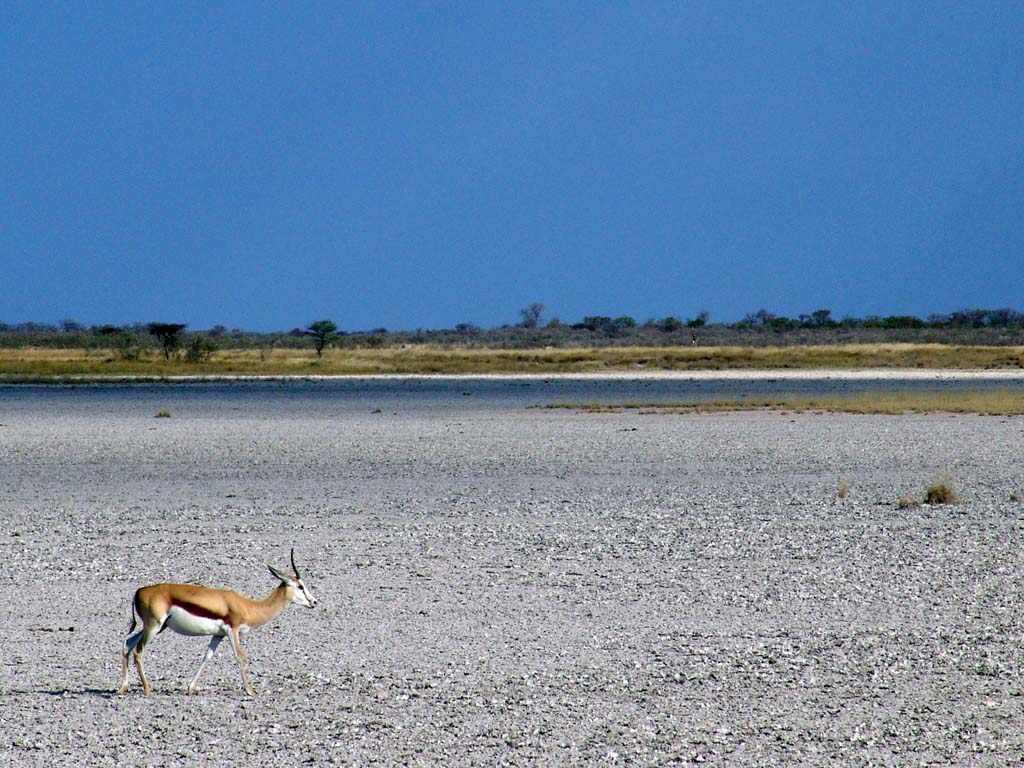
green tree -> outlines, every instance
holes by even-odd
[[[607,316],[585,316],[577,326],[580,328],[595,332],[605,330],[613,326],[613,321],[611,317]]]
[[[146,327],[148,332],[157,339],[164,352],[165,358],[169,360],[171,353],[176,351],[180,348],[182,339],[181,335],[187,324],[167,323],[149,323]]]
[[[835,325],[834,321],[831,318],[831,310],[827,309],[818,309],[811,313],[811,323],[816,327],[831,327]]]
[[[698,314],[696,318],[687,321],[687,327],[692,328],[697,328],[706,326],[709,318],[709,314],[707,310],[701,310]]]
[[[313,337],[313,342],[318,358],[322,357],[322,352],[324,348],[337,334],[338,327],[332,320],[320,320],[312,323],[304,330],[305,334]]]
[[[520,325],[525,328],[537,328],[540,324],[542,316],[546,308],[544,304],[540,302],[535,301],[518,311],[522,319]]]

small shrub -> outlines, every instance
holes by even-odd
[[[929,504],[954,504],[958,503],[959,499],[954,489],[948,480],[938,480],[927,487],[925,495],[925,502]]]
[[[155,418],[171,418],[172,412],[168,409],[161,409],[155,413]]]
[[[111,335],[110,340],[118,356],[122,360],[139,360],[141,351],[138,342],[137,336],[133,333],[127,331],[123,331]]]
[[[838,486],[837,491],[837,498],[841,499],[845,499],[848,495],[849,487],[848,483],[844,481],[841,481]]]
[[[203,336],[196,336],[193,340],[186,353],[186,360],[189,362],[203,362],[208,361],[213,353],[219,350],[219,346],[210,338]]]
[[[921,503],[903,494],[898,500],[897,505],[898,509],[908,509],[918,507]]]
[[[1009,499],[1012,502],[1019,503],[1022,501],[1022,497],[1020,493],[1016,492],[1011,492]]]

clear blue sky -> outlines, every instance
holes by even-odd
[[[545,3],[3,3],[0,17],[0,322],[77,320],[89,324],[161,320],[264,330],[289,329],[326,316],[347,330],[513,324],[519,308],[536,299],[565,322],[587,315],[692,316],[706,308],[713,320],[734,320],[761,307],[789,316],[825,307],[840,315],[944,312],[967,307],[1024,307],[1024,2],[571,2]]]

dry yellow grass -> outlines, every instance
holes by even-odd
[[[951,481],[944,479],[935,481],[928,486],[925,493],[925,503],[932,504],[955,504],[959,502],[959,497],[952,485]]]
[[[166,361],[158,351],[143,351],[138,360],[123,360],[110,350],[0,349],[0,375],[9,379],[91,375],[144,376],[202,375],[349,375],[384,373],[433,374],[512,373],[576,373],[643,371],[907,368],[946,369],[991,369],[1024,368],[1024,347],[994,347],[894,344],[789,347],[682,347],[660,348],[626,347],[525,350],[466,349],[420,346],[398,349],[327,349],[319,360],[312,350],[228,350],[213,353],[207,362]]]
[[[633,410],[651,414],[678,414],[757,410],[801,412],[836,412],[860,414],[957,413],[991,415],[1024,415],[1024,391],[1000,390],[987,390],[936,391],[932,390],[858,393],[851,395],[817,396],[783,395],[761,398],[744,398],[664,403],[555,403],[547,407],[566,408],[598,413],[617,412]]]

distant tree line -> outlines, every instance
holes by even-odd
[[[791,330],[799,328],[881,328],[885,329],[968,328],[974,329],[989,328],[1024,328],[1024,313],[1009,309],[990,310],[986,309],[963,310],[947,314],[931,314],[925,319],[911,315],[869,316],[864,318],[844,317],[838,321],[833,318],[829,309],[820,309],[808,314],[802,314],[794,318],[777,316],[763,309],[747,316],[732,327],[764,327],[781,330]]]
[[[265,355],[276,349],[313,349],[319,356],[326,348],[378,348],[430,344],[444,347],[522,349],[543,347],[725,345],[750,346],[902,342],[995,345],[1024,345],[1024,313],[1011,309],[969,309],[927,316],[899,315],[834,318],[829,308],[789,317],[760,309],[735,322],[713,322],[705,309],[688,318],[671,316],[640,321],[628,315],[589,315],[572,324],[547,315],[547,307],[536,301],[519,311],[520,323],[484,328],[461,322],[452,328],[394,331],[383,328],[361,331],[342,331],[331,319],[317,320],[306,326],[278,332],[257,332],[217,325],[207,330],[191,330],[183,323],[158,322],[86,326],[71,319],[55,324],[31,322],[0,325],[0,347],[84,348],[106,351],[123,359],[136,358],[145,351],[157,352],[167,358],[201,362],[220,349],[258,349]]]

